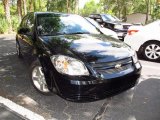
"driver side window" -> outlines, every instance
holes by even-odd
[[[31,35],[33,34],[34,18],[34,15],[32,14],[28,14],[28,15],[24,17],[21,23],[19,31],[20,34]]]

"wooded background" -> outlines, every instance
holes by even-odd
[[[160,0],[99,0],[98,4],[95,0],[89,0],[91,1],[87,2],[83,8],[79,8],[79,4],[82,0],[0,0],[0,33],[4,33],[9,32],[16,31],[18,25],[23,17],[23,16],[27,14],[27,12],[40,11],[52,11],[59,12],[72,13],[79,14],[83,16],[87,16],[92,13],[107,13],[112,14],[116,16],[121,19],[125,19],[127,14],[138,13],[145,13],[146,15],[146,23],[148,23],[148,16],[150,15],[152,16],[152,20],[156,20],[160,18]]]

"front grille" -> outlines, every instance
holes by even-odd
[[[111,62],[99,63],[92,64],[93,69],[97,72],[102,74],[106,73],[104,74],[115,74],[126,70],[132,68],[132,59],[131,58],[128,58],[124,59],[116,61]],[[115,67],[118,65],[119,65],[119,67]]]
[[[83,91],[87,91],[86,93],[82,92],[81,94],[75,93],[70,94],[66,96],[67,99],[73,101],[81,102],[86,101],[84,102],[89,101],[94,101],[100,99],[104,99],[104,98],[112,96],[120,93],[136,85],[138,76],[131,76],[129,77],[121,78],[117,80],[112,80],[112,82],[100,84],[93,86],[81,86],[81,90]],[[96,88],[91,90],[93,91],[89,91],[91,88],[91,87]],[[83,87],[87,87],[86,90],[84,90],[85,88]],[[87,89],[88,87],[88,91]]]

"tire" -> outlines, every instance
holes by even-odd
[[[151,61],[156,62],[160,61],[160,42],[154,41],[150,42],[149,42],[144,45],[143,52],[142,53],[144,58],[147,60]]]
[[[48,89],[45,78],[43,71],[43,69],[39,61],[38,60],[34,61],[31,65],[30,70],[30,79],[33,86],[38,92],[44,95],[51,95],[51,91]]]
[[[19,43],[16,41],[16,50],[18,58],[22,58],[24,56],[22,56]]]

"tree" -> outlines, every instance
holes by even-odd
[[[29,11],[33,11],[35,9],[33,7],[35,6],[33,5],[34,3],[33,4],[34,0],[29,0],[29,6],[28,4],[29,8]]]
[[[88,2],[87,2],[84,7],[81,11],[81,14],[84,16],[88,16],[90,14],[95,13],[99,13],[101,11],[101,7],[100,4],[95,3],[95,2],[96,1],[92,0]]]
[[[146,4],[146,19],[145,23],[148,23],[149,12],[149,8],[150,0],[145,0]]]
[[[11,32],[12,31],[12,27],[10,13],[10,9],[9,0],[4,0],[1,2],[3,2],[5,14],[6,19],[9,25],[9,30],[7,31]]]
[[[42,9],[41,0],[37,1],[39,2],[39,10],[42,11]]]
[[[17,7],[18,15],[19,23],[22,19],[22,1],[21,0],[17,0]]]
[[[68,14],[69,12],[69,0],[66,0],[67,4],[66,3],[67,7],[66,5],[67,11]]]
[[[75,0],[52,0],[54,1],[48,0],[47,3],[47,10],[49,11],[64,12],[70,13],[74,13],[75,9],[76,9],[75,4]]]
[[[115,13],[113,14],[120,18],[123,17],[121,18],[125,19],[127,14],[130,13],[131,10],[133,5],[132,2],[133,4],[133,0],[102,0],[100,1],[104,7],[105,6],[106,6],[104,10],[105,13],[107,13],[111,11],[113,12],[111,13]]]
[[[79,0],[75,0],[75,9],[74,13],[75,13],[79,14]]]
[[[26,0],[23,0],[23,2],[24,14],[25,16],[27,13],[27,4]]]

